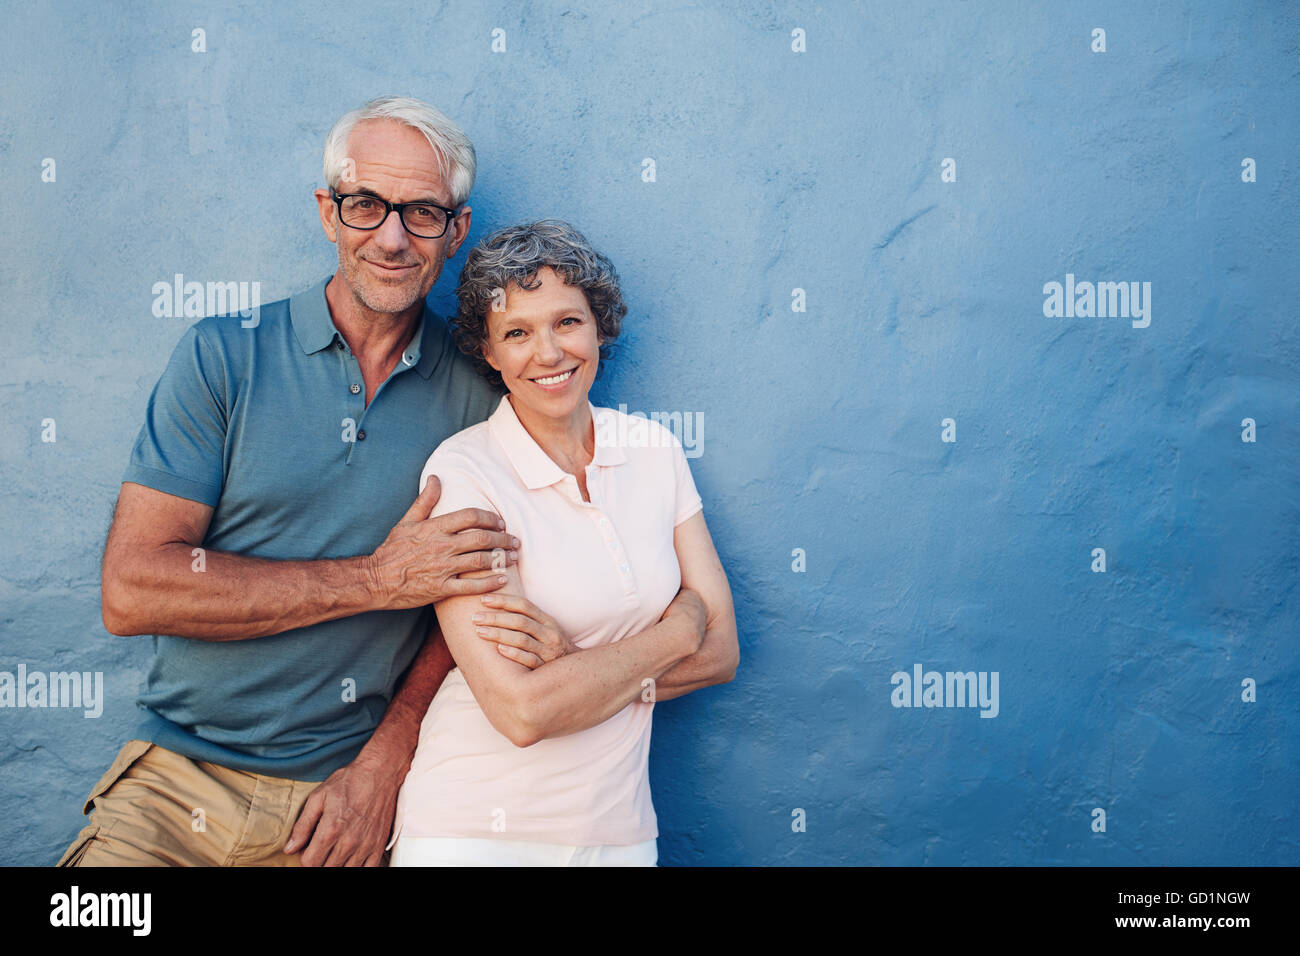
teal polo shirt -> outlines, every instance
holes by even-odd
[[[123,479],[215,508],[202,547],[268,559],[305,561],[372,554],[413,503],[426,459],[444,439],[489,417],[504,392],[488,384],[454,344],[444,323],[425,306],[416,335],[367,408],[360,366],[333,322],[325,298],[326,278],[304,293],[261,307],[258,324],[247,329],[239,316],[204,318],[184,332],[152,394]],[[154,635],[154,657],[138,701],[143,720],[133,735],[190,757],[239,770],[316,782],[353,760],[382,719],[396,686],[416,655],[433,621],[432,607],[395,611],[374,611],[246,641],[213,641]]]

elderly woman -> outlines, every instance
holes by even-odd
[[[442,486],[435,516],[473,506],[498,513],[521,543],[516,562],[480,574],[503,574],[507,584],[493,594],[454,596],[435,605],[441,630],[457,666],[447,675],[422,724],[419,742],[397,803],[392,865],[656,865],[658,825],[649,790],[648,757],[654,703],[733,679],[739,656],[732,599],[681,444],[659,423],[590,404],[588,393],[626,312],[614,267],[567,222],[546,220],[497,231],[470,252],[461,276],[453,335],[490,380],[510,390],[487,421],[447,438],[428,459],[419,486],[436,474]]]

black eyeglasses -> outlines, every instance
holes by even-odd
[[[338,206],[340,222],[351,228],[362,230],[373,230],[379,228],[386,220],[390,212],[396,210],[404,227],[410,234],[419,238],[438,238],[445,234],[450,222],[457,215],[456,211],[434,203],[423,202],[393,203],[378,197],[366,194],[339,194],[331,187],[331,197]]]

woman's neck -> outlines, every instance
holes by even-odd
[[[518,419],[528,433],[549,457],[566,472],[577,475],[593,460],[595,446],[594,425],[588,401],[582,402],[569,417],[555,418],[542,415],[520,403],[516,403],[511,394],[508,398]]]

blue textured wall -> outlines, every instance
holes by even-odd
[[[724,3],[182,4],[10,4],[0,36],[0,156],[6,184],[0,233],[0,393],[7,440],[0,444],[0,670],[103,670],[108,689],[101,719],[66,710],[0,710],[0,855],[6,863],[51,863],[80,827],[79,804],[128,734],[150,641],[107,636],[99,617],[99,557],[120,478],[150,390],[188,320],[153,317],[151,284],[172,279],[261,281],[264,302],[303,288],[337,263],[315,217],[323,135],[338,114],[377,94],[404,93],[431,100],[464,126],[480,152],[472,240],[498,226],[548,215],[572,220],[621,268],[631,309],[622,351],[592,397],[600,404],[701,413],[704,453],[692,465],[737,602],[743,661],[737,680],[658,709],[651,766],[663,863],[1297,864],[1297,660],[1300,366],[1297,174],[1300,22],[1294,4],[761,4]],[[999,710],[893,707],[891,674],[924,669],[999,673]],[[1044,285],[1081,280],[1150,282],[1150,320],[1045,317]],[[463,252],[432,294],[445,313]],[[192,29],[206,30],[206,53],[191,52]],[[505,30],[506,52],[491,52],[493,28]]]

